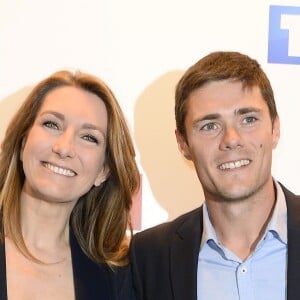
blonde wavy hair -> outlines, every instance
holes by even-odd
[[[108,116],[107,144],[105,162],[110,171],[107,180],[98,187],[94,187],[79,199],[71,214],[70,225],[83,251],[94,261],[100,263],[107,262],[110,266],[117,265],[125,265],[128,261],[128,244],[125,231],[129,228],[131,233],[130,210],[132,203],[132,197],[139,187],[140,177],[135,158],[135,153],[129,130],[124,116],[114,95],[108,86],[101,80],[93,75],[80,72],[73,73],[65,70],[55,73],[42,81],[33,89],[8,126],[1,148],[0,157],[0,194],[1,224],[0,239],[7,235],[11,238],[20,251],[26,256],[34,259],[26,247],[22,234],[20,219],[20,196],[25,177],[20,157],[22,142],[27,135],[34,122],[40,108],[46,95],[57,88],[65,86],[73,86],[97,95],[105,104]]]

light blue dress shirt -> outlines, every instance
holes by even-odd
[[[214,229],[209,219],[207,208],[205,203],[203,207],[203,232],[198,260],[197,285],[197,300],[282,300],[286,299],[286,274],[287,252],[287,211],[285,199],[283,192],[279,184],[275,182],[277,193],[277,199],[273,213],[264,235],[257,245],[253,253],[244,261],[243,261],[232,252],[219,243]]]

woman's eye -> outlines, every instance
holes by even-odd
[[[98,144],[98,140],[92,135],[88,134],[88,135],[83,136],[83,139],[89,142],[93,143]]]
[[[59,127],[57,123],[53,121],[46,121],[43,123],[43,127],[44,126],[51,129],[59,129]]]

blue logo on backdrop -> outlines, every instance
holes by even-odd
[[[268,62],[272,63],[295,64],[300,64],[300,7],[288,6],[283,6],[271,5],[269,12],[269,30],[268,53]]]

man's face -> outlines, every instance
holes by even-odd
[[[187,113],[185,123],[186,139],[176,131],[176,135],[179,147],[185,157],[193,161],[207,200],[212,199],[219,201],[236,201],[248,198],[272,183],[271,169],[272,155],[272,150],[276,147],[280,134],[278,117],[272,125],[268,107],[263,98],[258,87],[243,89],[241,82],[225,80],[209,83],[191,93],[187,101]]]

